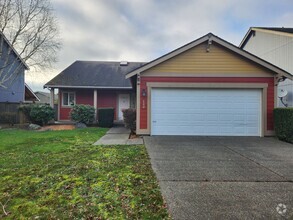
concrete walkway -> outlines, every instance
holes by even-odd
[[[123,126],[115,126],[111,128],[110,128],[108,132],[93,145],[142,145],[143,143],[143,139],[141,138],[129,139],[130,131],[131,130],[127,129]]]

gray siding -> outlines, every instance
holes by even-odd
[[[24,101],[25,86],[24,79],[24,73],[25,69],[23,65],[20,60],[16,60],[17,58],[16,54],[12,52],[9,53],[9,46],[8,44],[4,42],[3,47],[1,52],[2,54],[0,61],[0,68],[4,68],[3,71],[3,75],[8,75],[5,73],[11,74],[13,74],[12,75],[11,79],[4,84],[6,88],[0,87],[0,102],[10,102],[15,103]],[[7,56],[9,56],[9,61],[10,65],[6,65],[5,68],[3,67]]]
[[[280,35],[260,32],[256,30],[255,36],[251,36],[251,37],[246,44],[243,49],[251,53],[256,55],[265,60],[287,71],[293,75],[293,37]],[[288,105],[293,108],[293,81],[289,80],[285,81],[280,83],[278,87],[278,91],[279,90],[283,89],[288,91],[288,96],[286,97]],[[280,107],[284,107],[279,100],[278,105]]]

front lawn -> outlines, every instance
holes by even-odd
[[[52,131],[40,132],[17,130],[0,130],[0,218],[15,219],[125,219],[163,219],[168,217],[161,195],[144,146],[111,146],[107,147],[95,146],[91,144],[105,134],[106,129],[96,128],[88,128],[69,131]]]

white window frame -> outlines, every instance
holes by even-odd
[[[62,107],[71,107],[75,105],[76,105],[76,93],[75,92],[65,91],[63,92],[62,93]],[[74,98],[74,102],[73,105],[70,105],[69,100],[70,94],[73,94]],[[65,105],[64,102],[64,96],[67,92],[68,101],[68,105]]]

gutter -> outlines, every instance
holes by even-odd
[[[44,85],[43,89],[44,88],[48,88],[46,89],[53,88],[81,88],[96,89],[134,89],[131,87],[113,87],[97,86],[72,86],[56,85]]]

